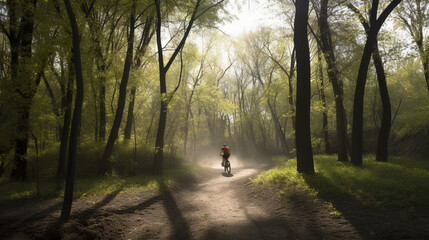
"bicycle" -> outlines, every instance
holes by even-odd
[[[228,173],[229,174],[231,174],[231,165],[229,159],[230,158],[225,158],[224,167],[224,171]],[[222,155],[221,155],[222,157],[224,156]]]

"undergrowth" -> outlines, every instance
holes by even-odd
[[[98,195],[117,194],[119,195],[124,193],[145,190],[162,190],[163,187],[173,182],[176,178],[185,174],[190,174],[195,170],[183,166],[182,168],[166,170],[163,176],[152,176],[147,174],[143,174],[134,176],[110,176],[100,177],[82,178],[76,179],[74,189],[74,198],[88,197]],[[0,200],[14,199],[31,198],[37,197],[37,189],[36,181],[28,181],[24,182],[16,181],[12,181],[4,177],[0,179]],[[45,198],[63,197],[64,190],[59,191],[55,191],[55,181],[42,181],[40,184],[40,198]]]
[[[97,176],[99,160],[104,146],[92,143],[88,143],[79,145],[76,167],[76,171],[74,191],[74,198],[79,198],[87,196],[103,195],[108,194],[120,194],[127,192],[146,190],[162,190],[163,187],[171,183],[178,177],[195,171],[195,166],[192,167],[182,164],[182,160],[169,156],[167,152],[164,157],[164,172],[163,176],[152,176],[153,152],[148,148],[139,148],[134,155],[133,146],[122,143],[116,145],[114,153],[110,161],[112,166],[112,172],[105,176]],[[27,177],[29,178],[25,181],[15,181],[8,178],[9,173],[5,173],[0,179],[0,200],[13,199],[32,198],[37,197],[37,176],[36,172],[39,168],[39,198],[63,197],[64,189],[55,192],[55,184],[58,156],[58,146],[52,146],[41,151],[37,162],[34,154],[29,156]]]
[[[348,196],[360,202],[364,205],[378,207],[396,207],[411,210],[417,207],[429,207],[429,162],[407,157],[390,157],[388,162],[376,162],[373,155],[365,156],[362,167],[355,167],[347,163],[338,162],[336,156],[332,155],[316,155],[314,159],[316,174],[310,175],[297,173],[296,168],[296,159],[287,160],[282,158],[275,159],[279,166],[261,174],[253,181],[259,185],[273,184],[277,185],[285,195],[285,193],[293,194],[294,191],[307,191],[308,193],[322,197],[335,195],[340,196]]]

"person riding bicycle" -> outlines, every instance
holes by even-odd
[[[221,167],[222,165],[223,167],[225,162],[227,158],[228,159],[231,153],[230,148],[226,145],[228,144],[224,143],[222,149],[221,147],[220,155],[222,156],[222,160]]]

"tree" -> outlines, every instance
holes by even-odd
[[[388,141],[390,133],[391,123],[391,107],[389,95],[387,87],[386,78],[383,64],[378,46],[378,42],[376,39],[374,46],[373,53],[372,55],[377,74],[378,81],[380,94],[382,102],[383,109],[383,113],[381,125],[379,132],[376,153],[376,161],[386,162],[388,158]],[[368,22],[361,13],[350,1],[347,5],[349,9],[350,9],[357,15],[367,34],[369,34],[370,26]]]
[[[78,137],[80,134],[81,119],[84,90],[82,68],[80,52],[80,46],[79,31],[73,10],[69,0],[64,0],[72,31],[72,39],[73,45],[72,49],[73,55],[73,61],[76,77],[76,85],[77,89],[73,114],[73,118],[70,131],[69,145],[68,160],[66,176],[66,182],[64,196],[64,200],[60,218],[63,221],[67,221],[70,215],[73,198],[73,193],[75,169],[76,157],[78,141]]]
[[[336,122],[338,153],[338,161],[348,161],[348,157],[347,144],[348,140],[347,135],[347,129],[346,116],[343,101],[343,83],[339,77],[339,72],[336,58],[334,52],[334,47],[332,41],[331,33],[328,21],[328,0],[321,0],[320,4],[320,8],[318,16],[318,23],[320,31],[320,39],[318,42],[327,63],[327,70],[329,79],[332,84],[334,96],[335,96],[336,114]]]
[[[95,57],[97,73],[97,82],[99,87],[98,91],[99,117],[98,116],[99,124],[96,121],[96,136],[98,131],[98,139],[104,142],[106,133],[106,88],[108,71],[112,65],[113,56],[118,48],[115,43],[119,37],[117,35],[121,36],[122,34],[118,33],[118,27],[124,15],[120,11],[121,4],[119,0],[107,1],[101,1],[91,0],[89,3],[85,1],[82,2],[80,7],[87,20],[92,47]],[[94,89],[94,93],[95,109],[97,105],[96,102],[97,97]]]
[[[362,144],[363,138],[363,101],[366,82],[370,59],[377,41],[377,35],[387,17],[402,0],[392,0],[377,19],[377,15],[379,2],[378,0],[373,0],[370,12],[370,18],[369,22],[370,26],[367,36],[366,42],[359,68],[355,91],[353,107],[353,116],[352,139],[352,152],[351,161],[354,166],[362,166],[362,160],[363,148]]]
[[[68,76],[66,94],[64,105],[65,110],[64,113],[63,125],[62,128],[60,145],[58,166],[57,170],[56,189],[57,191],[61,189],[64,179],[65,172],[66,166],[67,153],[67,149],[69,141],[70,126],[72,114],[73,90],[74,75],[75,73],[73,63],[73,56],[68,63]]]
[[[290,73],[285,70],[285,69],[273,56],[270,50],[269,45],[271,38],[272,32],[265,30],[261,30],[260,32],[254,35],[250,35],[247,41],[246,51],[247,55],[242,56],[242,61],[245,63],[253,78],[257,80],[262,87],[262,93],[264,94],[269,111],[274,125],[274,129],[278,140],[281,146],[281,151],[285,156],[290,156],[289,148],[286,141],[286,137],[275,106],[276,99],[278,94],[277,91],[273,90],[274,80],[274,72],[278,66],[287,76],[294,73],[292,69]],[[269,59],[273,61],[276,64],[270,64]],[[270,54],[264,53],[265,48]],[[289,84],[291,81],[290,76],[289,78]],[[291,57],[293,63],[293,54]],[[288,90],[291,90],[290,86]]]
[[[33,54],[32,49],[34,26],[34,16],[37,0],[29,0],[20,2],[9,0],[7,2],[7,9],[9,17],[9,31],[6,30],[5,25],[1,23],[3,31],[9,39],[11,50],[11,78],[14,92],[15,116],[14,120],[16,124],[15,133],[15,147],[14,166],[11,174],[11,178],[18,179],[26,179],[27,163],[27,153],[30,110],[32,99],[40,82],[40,76],[35,76],[32,66],[31,60]]]
[[[127,50],[125,59],[123,72],[122,79],[120,85],[117,110],[115,116],[113,124],[102,158],[100,162],[99,170],[99,174],[102,175],[110,171],[110,165],[109,160],[111,156],[113,149],[114,144],[118,137],[119,128],[121,123],[125,105],[126,99],[126,94],[129,76],[133,58],[134,35],[135,29],[135,24],[136,20],[135,18],[136,4],[136,0],[133,0],[132,3],[131,12],[129,22],[129,34],[127,44]]]
[[[310,85],[311,72],[310,65],[310,57],[308,40],[307,29],[308,16],[309,0],[296,1],[296,8],[294,28],[294,42],[296,49],[297,68],[296,113],[296,140],[297,162],[297,168],[298,172],[309,173],[314,173],[314,167],[311,142],[310,123],[310,96],[311,92]]]
[[[180,81],[176,88],[172,91],[167,93],[166,74],[177,56],[182,50],[196,19],[200,17],[211,9],[221,4],[224,0],[215,3],[204,8],[200,9],[201,0],[197,0],[193,9],[191,12],[191,17],[186,27],[184,27],[184,33],[180,41],[167,63],[166,65],[164,62],[164,47],[162,44],[162,37],[161,24],[162,20],[161,7],[161,0],[155,0],[156,12],[156,39],[158,54],[159,76],[161,100],[160,112],[158,128],[156,137],[153,174],[162,175],[163,156],[164,146],[164,136],[166,125],[168,107],[169,103],[180,85]]]
[[[408,1],[404,1],[398,8],[398,16],[404,25],[406,30],[412,37],[418,49],[418,51],[423,68],[424,75],[428,91],[429,91],[429,44],[425,41],[429,40],[427,39],[424,34],[427,29],[429,21],[429,2],[426,0],[410,0]]]
[[[155,16],[154,12],[151,12],[146,18],[146,20],[139,43],[136,49],[135,57],[134,58],[132,68],[131,70],[141,68],[144,64],[142,59],[146,52],[148,46],[155,32],[154,28],[154,24]],[[130,92],[130,100],[128,108],[128,112],[127,119],[124,132],[124,139],[128,141],[131,137],[131,129],[133,124],[134,114],[134,109],[136,93],[137,88],[135,83]]]
[[[319,74],[317,75],[320,80],[320,88],[318,85],[318,91],[320,99],[322,103],[323,110],[322,115],[322,133],[325,145],[325,153],[328,154],[330,153],[330,144],[328,130],[328,117],[325,90],[325,85],[323,71],[323,66],[321,53],[319,49],[318,49],[317,53],[318,59],[318,70]]]

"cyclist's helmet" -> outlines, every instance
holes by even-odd
[[[226,146],[228,144],[224,143],[223,142],[223,146]]]

